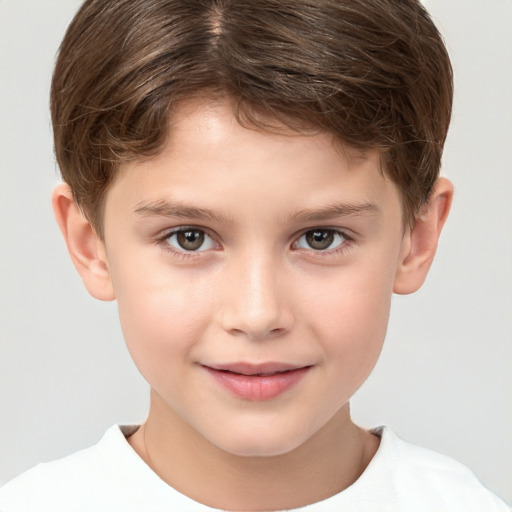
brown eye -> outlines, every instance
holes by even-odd
[[[166,235],[164,242],[172,247],[175,252],[203,252],[218,247],[215,241],[202,229],[183,227],[175,230]]]
[[[187,230],[185,231],[180,231],[176,234],[177,242],[182,249],[189,251],[197,251],[203,245],[205,238],[204,232],[197,230]]]
[[[306,233],[306,241],[310,247],[316,250],[324,250],[328,248],[333,242],[334,238],[334,234],[332,231],[322,230],[309,231],[311,232]]]
[[[342,245],[346,240],[345,236],[339,231],[332,229],[316,229],[305,232],[305,234],[300,237],[295,246],[302,249],[312,249],[316,251],[325,251],[329,249],[334,249]]]

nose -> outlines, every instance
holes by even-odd
[[[290,330],[294,321],[291,306],[291,295],[285,283],[283,272],[279,270],[279,266],[268,256],[251,255],[231,264],[227,279],[223,283],[223,293],[222,318],[223,328],[233,336],[244,336],[251,340],[262,340],[276,337]]]

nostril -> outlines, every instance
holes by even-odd
[[[253,341],[260,341],[268,339],[273,339],[280,336],[286,332],[286,329],[282,328],[272,328],[274,329],[260,331],[247,329],[248,330],[236,329],[231,330],[231,333],[236,336],[245,336]]]
[[[260,269],[257,273],[254,268],[243,275],[234,288],[228,285],[224,288],[224,293],[220,292],[219,311],[219,318],[224,332],[229,332],[232,336],[245,337],[251,340],[263,340],[280,336],[291,328],[293,321],[293,316],[287,296],[284,292],[283,287],[278,285],[273,272],[264,272]]]

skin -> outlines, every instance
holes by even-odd
[[[134,449],[164,481],[201,503],[228,510],[266,510],[299,507],[331,496],[350,486],[361,475],[378,448],[379,439],[352,423],[348,401],[369,375],[379,356],[386,332],[392,293],[411,293],[421,286],[430,266],[451,201],[452,187],[448,181],[440,178],[429,203],[424,206],[412,230],[403,227],[400,195],[396,185],[380,172],[378,154],[357,155],[341,149],[330,134],[267,133],[242,127],[234,118],[229,102],[197,100],[183,104],[176,114],[171,134],[160,155],[148,161],[132,163],[121,171],[106,196],[103,241],[78,211],[66,184],[54,190],[54,209],[74,262],[91,294],[102,300],[116,300],[127,346],[138,368],[151,386],[151,409],[145,424],[128,440]],[[256,364],[274,362],[307,369],[297,384],[269,400],[248,400],[232,394],[204,368],[237,362]],[[172,230],[186,226],[206,235],[198,250],[185,250]],[[315,229],[333,243],[324,249],[310,244]]]

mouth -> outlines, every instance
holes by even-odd
[[[224,372],[249,376],[266,375],[273,375],[289,371],[293,371],[302,367],[285,363],[269,362],[270,363],[255,364],[240,362],[238,363],[234,363],[222,365],[212,365],[208,367],[214,370]]]
[[[250,364],[246,363],[234,363],[232,364],[203,366],[218,384],[233,395],[244,400],[253,401],[264,401],[276,398],[297,385],[313,366],[301,366],[279,363]]]

